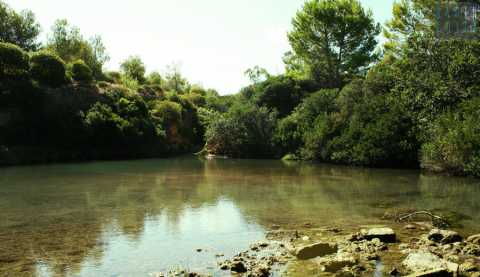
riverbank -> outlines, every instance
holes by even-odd
[[[436,228],[430,222],[418,221],[404,224],[392,224],[392,228],[385,226],[365,226],[357,231],[330,227],[317,228],[307,223],[294,230],[284,230],[275,225],[267,235],[267,240],[254,243],[249,248],[228,259],[218,263],[218,267],[227,275],[257,277],[280,276],[339,276],[343,277],[366,276],[407,276],[412,277],[453,276],[480,277],[480,234],[476,234],[465,237],[455,231]],[[174,270],[167,273],[154,273],[154,277],[173,276],[211,276],[185,270]]]

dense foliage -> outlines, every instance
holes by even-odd
[[[78,60],[71,64],[71,74],[73,79],[79,82],[83,82],[87,83],[92,81],[93,79],[93,74],[92,70],[88,67],[83,60]]]
[[[19,13],[12,9],[4,2],[0,0],[0,42],[15,44],[26,50],[35,50],[38,48],[37,37],[40,32],[40,25],[36,21],[34,14],[29,11],[23,11]]]
[[[29,59],[28,54],[19,47],[13,44],[7,43],[0,43],[0,79],[2,79],[10,77],[21,76],[28,72],[29,68]]]
[[[171,65],[165,73],[149,72],[140,57],[132,56],[122,63],[119,71],[104,72],[102,68],[108,57],[100,37],[96,36],[87,41],[80,34],[78,28],[72,27],[64,20],[57,20],[45,45],[34,45],[37,35],[11,40],[0,25],[0,38],[7,43],[0,43],[0,147],[3,157],[10,157],[10,163],[25,160],[46,150],[48,160],[144,157],[196,151],[204,147],[204,152],[235,157],[281,158],[370,166],[422,167],[431,170],[480,176],[480,44],[475,32],[466,39],[462,37],[440,37],[435,33],[434,6],[423,0],[404,0],[394,3],[393,18],[385,24],[383,31],[386,42],[381,45],[376,44],[380,28],[374,20],[371,12],[363,8],[358,0],[308,0],[297,13],[288,37],[293,50],[284,56],[286,74],[272,75],[258,65],[244,72],[253,83],[236,94],[221,96],[215,91],[191,84],[182,75],[178,64]],[[2,3],[0,18],[15,17],[15,13]],[[32,14],[22,17],[27,27],[34,31],[35,25]],[[24,34],[15,27],[7,27],[19,36]]]
[[[31,66],[30,70],[32,78],[42,84],[54,87],[57,87],[61,85],[66,83],[66,67],[65,62],[54,53],[43,51],[32,54],[30,60]]]

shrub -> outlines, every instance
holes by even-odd
[[[71,69],[72,77],[75,81],[88,83],[92,81],[93,80],[93,76],[92,71],[86,64],[83,60],[78,60],[71,64],[72,65]]]
[[[0,43],[0,78],[22,76],[29,71],[29,58],[27,54],[19,47],[13,44],[7,43]]]
[[[84,119],[84,123],[87,129],[91,134],[92,139],[94,139],[90,142],[94,145],[100,145],[102,146],[114,144],[119,141],[122,137],[123,129],[128,125],[128,121],[127,121],[122,118],[111,109],[108,105],[102,104],[97,102],[93,107],[89,109],[85,115]]]
[[[434,123],[430,131],[429,141],[422,145],[421,159],[422,167],[430,170],[439,171],[448,171],[453,173],[468,174],[476,176],[480,176],[480,126],[478,123],[480,120],[480,96],[476,98],[462,103],[457,109],[447,112],[440,116]]]
[[[164,122],[175,123],[179,123],[182,119],[182,106],[179,104],[174,102],[168,101],[159,101],[155,106],[153,110],[153,115],[157,118]]]
[[[48,52],[37,52],[32,55],[30,60],[31,62],[31,74],[33,78],[41,83],[41,84],[49,86],[56,87],[66,83],[66,67],[64,61],[56,55],[52,53]]]
[[[265,107],[251,106],[237,103],[226,115],[217,115],[217,118],[211,119],[208,125],[205,136],[209,152],[217,154],[224,154],[236,157],[270,157],[274,154],[272,140],[276,124],[277,112],[271,112]]]
[[[105,75],[106,81],[110,82],[111,83],[120,84],[121,82],[121,73],[116,71],[108,71],[110,72],[106,72]]]

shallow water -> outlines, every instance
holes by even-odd
[[[273,224],[287,229],[308,222],[321,227],[338,227],[385,223],[381,218],[385,212],[408,208],[433,210],[454,217],[458,229],[465,233],[480,232],[480,181],[476,179],[423,175],[413,170],[366,169],[328,165],[286,164],[280,161],[256,160],[218,160],[204,161],[188,157],[165,160],[153,160],[0,168],[0,276],[144,276],[176,267],[209,272],[216,275],[222,274],[215,267],[217,260],[227,258],[244,249],[252,242],[262,239]],[[225,258],[214,258],[217,253],[225,253]]]

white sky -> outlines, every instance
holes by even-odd
[[[139,55],[147,66],[147,71],[158,70],[163,73],[167,65],[176,62],[181,64],[182,73],[193,83],[201,84],[208,88],[215,88],[222,94],[234,93],[249,82],[243,73],[247,69],[256,65],[266,68],[272,74],[283,73],[282,55],[290,49],[286,36],[291,24],[291,20],[304,1],[300,0],[81,0],[3,0],[17,10],[28,9],[34,12],[43,29],[42,38],[47,34],[55,19],[66,18],[70,24],[77,26],[86,38],[98,34],[102,36],[111,59],[105,67],[116,71],[121,61],[132,55]],[[378,22],[383,23],[390,17],[393,0],[360,0],[364,5],[372,10]]]

